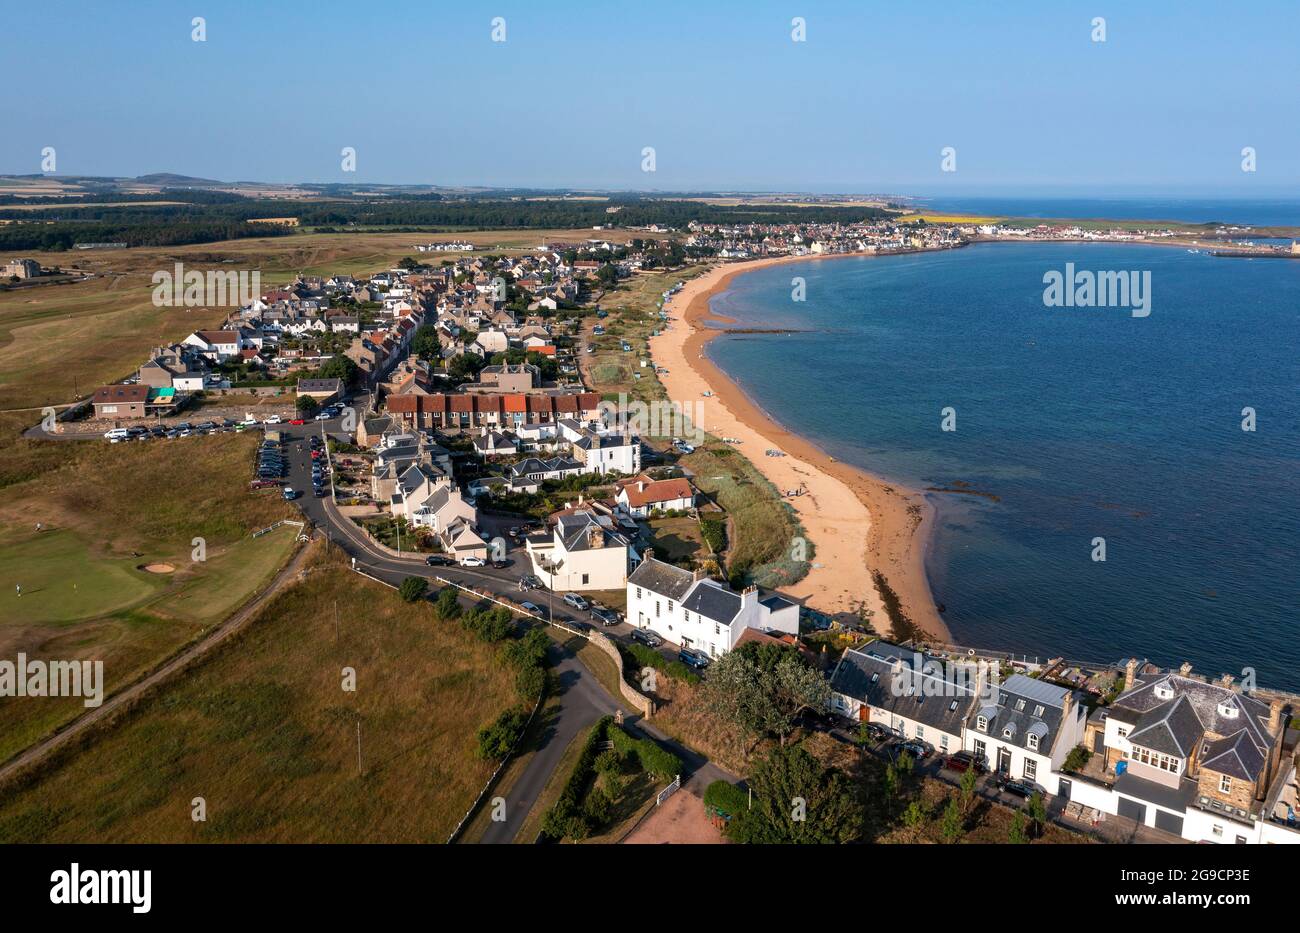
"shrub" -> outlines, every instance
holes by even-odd
[[[593,764],[597,774],[614,776],[621,773],[623,762],[621,757],[617,751],[611,749],[600,753]]]
[[[500,760],[505,758],[513,748],[526,727],[528,716],[520,710],[509,710],[502,713],[493,723],[480,729],[477,734],[479,757],[489,760]]]
[[[547,686],[547,676],[545,668],[539,664],[522,668],[517,672],[515,680],[515,688],[521,699],[527,701],[534,701],[539,698],[545,693]]]
[[[748,810],[748,795],[743,789],[725,780],[720,779],[713,782],[706,788],[703,800],[705,805],[728,817],[734,818]]]
[[[1076,745],[1068,754],[1063,764],[1063,770],[1075,772],[1081,771],[1086,765],[1090,758],[1092,753],[1082,745]]]
[[[423,598],[428,590],[428,582],[425,578],[411,576],[403,579],[399,587],[399,596],[408,603],[413,603]]]
[[[446,586],[441,589],[435,601],[435,608],[439,617],[445,620],[454,619],[460,615],[461,609],[458,600],[458,589],[452,586]]]

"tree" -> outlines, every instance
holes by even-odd
[[[611,287],[617,283],[618,277],[618,272],[616,267],[611,264],[607,263],[597,270],[596,277],[601,283],[607,287]]]
[[[962,775],[960,782],[960,790],[963,814],[969,812],[972,801],[973,802],[976,786],[978,779],[978,773],[974,767],[970,767]]]
[[[399,596],[408,603],[413,603],[423,598],[428,589],[428,581],[423,577],[409,576],[403,579],[399,587]]]
[[[439,617],[445,620],[455,619],[460,613],[460,606],[458,600],[458,589],[452,586],[445,586],[439,592],[435,602],[435,608]]]
[[[476,353],[466,352],[454,357],[449,364],[448,369],[449,377],[458,382],[471,382],[476,381],[485,362]]]
[[[319,409],[319,404],[317,400],[310,396],[305,395],[296,397],[295,406],[297,412],[306,417],[311,417],[315,415]]]
[[[480,729],[477,734],[479,757],[488,760],[502,760],[508,755],[524,731],[528,718],[521,710],[509,710],[504,712],[492,723]]]
[[[825,767],[801,746],[775,749],[756,765],[749,782],[753,792],[753,807],[738,825],[728,827],[728,833],[738,842],[765,844],[841,844],[856,841],[862,833],[864,822],[863,806],[845,775],[837,770]]]
[[[339,379],[344,386],[351,386],[355,384],[359,373],[359,369],[356,363],[351,358],[341,354],[336,354],[324,363],[317,372],[318,378],[326,379],[335,378]]]
[[[950,798],[941,821],[941,835],[945,842],[954,843],[960,838],[963,832],[963,820],[957,797]]]
[[[440,354],[441,345],[436,328],[429,324],[422,324],[413,334],[410,346],[411,353],[420,359],[429,362],[437,360]]]
[[[793,649],[779,645],[750,643],[725,655],[716,662],[706,682],[706,701],[715,714],[735,725],[755,741],[770,733],[777,734],[783,745],[794,727],[795,719],[803,710],[824,708],[831,698],[829,684]]]
[[[1035,792],[1028,802],[1026,809],[1030,825],[1030,831],[1031,837],[1035,838],[1041,835],[1046,823],[1046,811],[1044,799],[1041,793]]]
[[[1012,844],[1027,844],[1029,841],[1026,831],[1024,813],[1018,810],[1014,815],[1008,834],[1008,841]]]

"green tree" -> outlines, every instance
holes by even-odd
[[[500,715],[493,723],[480,729],[477,734],[479,757],[488,760],[501,760],[507,756],[522,734],[529,718],[520,710],[508,710]]]
[[[458,591],[456,587],[450,586],[445,586],[439,592],[435,602],[435,608],[439,617],[445,620],[451,620],[460,615],[460,606],[458,600]]]
[[[940,829],[942,838],[948,843],[955,843],[963,833],[963,818],[957,798],[955,796],[950,799],[942,817]]]
[[[318,378],[326,379],[335,378],[339,379],[344,386],[353,386],[356,382],[360,370],[354,360],[342,354],[336,354],[322,364],[317,373]]]
[[[1012,844],[1027,844],[1029,840],[1026,832],[1024,812],[1018,810],[1014,815],[1008,834],[1008,841]]]
[[[403,579],[399,587],[399,596],[408,603],[413,603],[423,598],[428,589],[428,581],[422,577],[409,576]]]
[[[422,324],[413,334],[410,346],[411,353],[420,359],[429,362],[435,361],[439,358],[441,346],[436,327],[430,324]]]
[[[313,417],[318,411],[320,406],[317,400],[311,396],[303,395],[296,398],[295,405],[297,412],[305,417]]]
[[[960,782],[960,791],[963,814],[968,813],[973,802],[978,778],[978,773],[974,767],[970,767],[962,775]]]
[[[796,717],[805,710],[824,708],[830,699],[829,683],[794,650],[780,645],[745,645],[726,654],[715,663],[706,681],[705,700],[716,715],[736,726],[755,742],[770,733],[778,735],[783,745],[794,727]]]
[[[1035,792],[1029,800],[1027,804],[1026,810],[1030,825],[1030,833],[1032,838],[1036,838],[1041,835],[1046,823],[1046,809],[1044,799],[1041,793]]]
[[[864,822],[863,807],[848,779],[838,770],[825,767],[800,745],[775,749],[757,764],[749,782],[753,792],[753,808],[737,827],[728,826],[729,835],[740,842],[767,844],[840,844],[856,841],[862,833]]]

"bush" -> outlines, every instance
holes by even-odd
[[[614,750],[606,750],[598,755],[594,763],[595,770],[599,775],[616,776],[621,773],[623,762],[618,752]]]
[[[487,610],[473,610],[462,617],[462,624],[484,641],[493,643],[503,640],[513,631],[514,623],[512,614],[502,606]]]
[[[625,664],[625,669],[632,668],[639,670],[645,666],[661,671],[674,679],[693,685],[700,683],[701,679],[697,673],[681,661],[667,661],[656,651],[642,644],[634,642],[618,645],[625,655],[631,657],[632,665]]]
[[[583,812],[587,823],[594,827],[603,826],[609,819],[612,811],[613,803],[610,797],[602,788],[594,787],[589,792],[584,803]]]
[[[1082,745],[1076,745],[1068,754],[1063,764],[1063,771],[1079,772],[1084,768],[1090,759],[1092,753]]]
[[[399,596],[408,603],[413,603],[423,598],[428,590],[428,582],[425,578],[412,576],[404,578],[399,587]]]
[[[725,519],[718,517],[709,516],[701,519],[700,524],[701,533],[704,541],[711,551],[716,554],[721,553],[726,547]]]
[[[460,616],[461,609],[458,600],[458,589],[452,586],[446,586],[441,589],[435,601],[435,608],[439,617],[445,620],[450,620]]]
[[[526,727],[528,716],[520,710],[510,710],[503,713],[491,724],[480,729],[477,734],[479,757],[489,760],[500,760],[505,758],[513,748]]]
[[[527,701],[534,701],[539,698],[545,693],[547,686],[547,676],[545,668],[539,664],[522,668],[517,672],[515,680],[515,688],[521,699]]]
[[[720,779],[713,782],[706,788],[703,800],[704,804],[725,816],[734,818],[748,811],[748,795],[743,789],[725,780]]]

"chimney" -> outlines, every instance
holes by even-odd
[[[1231,689],[1234,681],[1234,675],[1228,674],[1224,674],[1219,682],[1221,686],[1227,689]]]
[[[1138,669],[1138,662],[1136,658],[1130,658],[1127,663],[1126,670],[1125,689],[1130,690],[1134,688],[1136,681],[1136,677]]]
[[[1072,691],[1067,690],[1063,696],[1062,705],[1062,719],[1063,727],[1069,720],[1072,714],[1073,700],[1074,700]]]
[[[643,561],[650,561],[654,559],[654,548],[648,548],[643,551],[642,557]]]
[[[592,526],[589,535],[590,549],[601,549],[605,547],[605,533],[603,529],[598,526]]]
[[[1193,665],[1189,662],[1185,662],[1179,667],[1179,672],[1183,677],[1187,677],[1192,673]]]
[[[1270,712],[1268,724],[1268,730],[1270,734],[1279,734],[1281,727],[1281,718],[1283,703],[1281,699],[1274,699],[1270,705]]]

